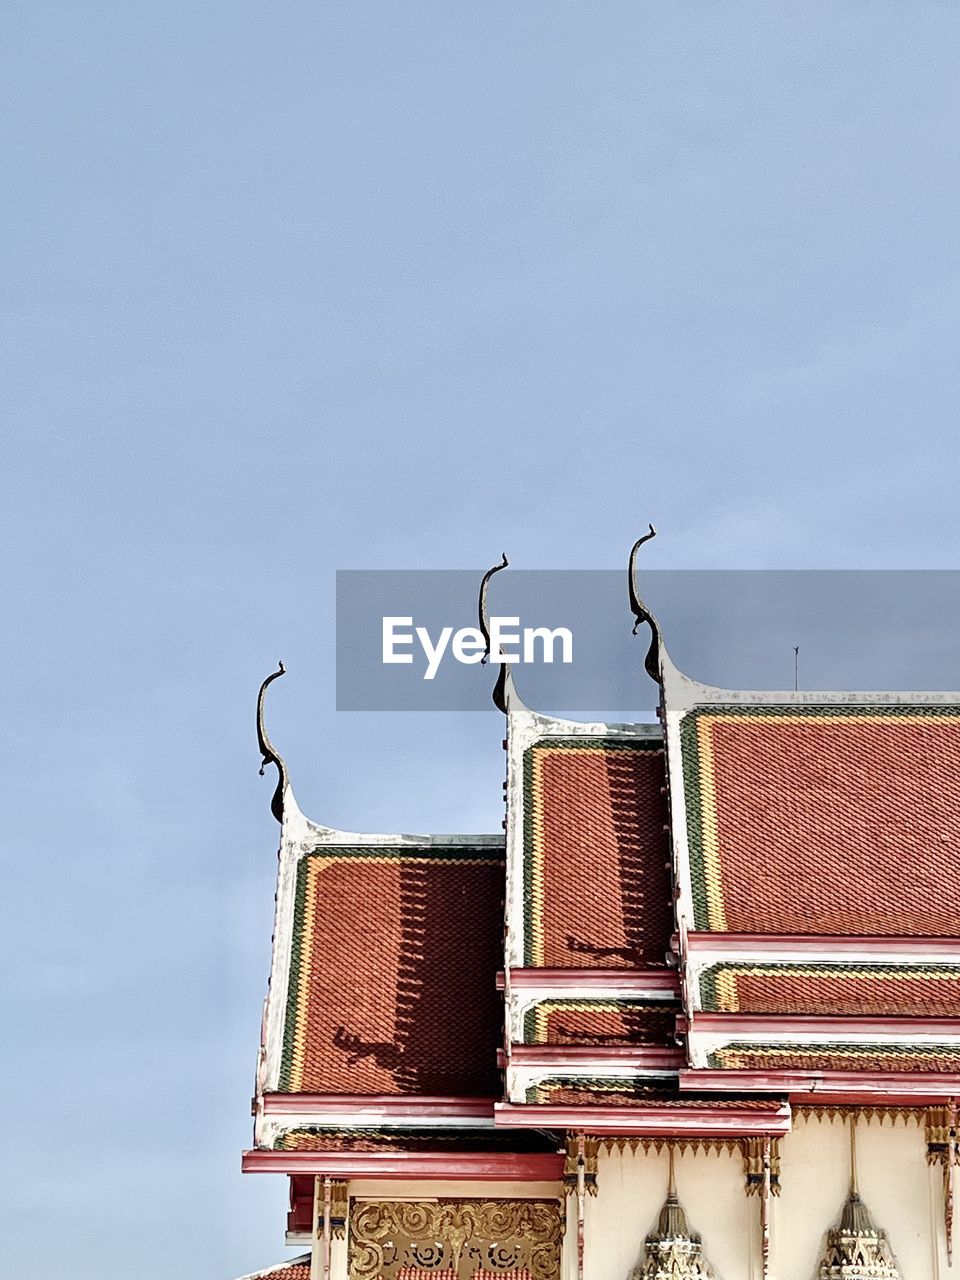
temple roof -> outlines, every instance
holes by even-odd
[[[506,967],[508,971],[506,1097],[513,1104],[536,1104],[550,1095],[551,1081],[617,1073],[638,1082],[675,1075],[682,1059],[677,1040],[679,993],[670,938],[674,929],[663,738],[659,725],[584,724],[536,714],[523,705],[509,679],[505,691],[508,727]]]
[[[956,1016],[960,1006],[960,965],[873,963],[858,964],[744,961],[727,960],[710,965],[699,973],[699,1004],[703,1010],[730,1013],[776,1014],[788,1010],[797,1015],[896,1016],[946,1018]]]
[[[761,1072],[957,1073],[960,1063],[960,831],[954,818],[960,804],[960,695],[944,693],[733,692],[699,684],[678,672],[664,652],[661,657],[673,852],[678,891],[677,926],[684,980],[688,1060],[696,1068]]]
[[[496,1052],[501,1039],[501,1002],[495,984],[502,953],[503,852],[496,838],[356,837],[316,827],[288,806],[284,819],[273,974],[268,1002],[261,1087],[265,1094],[492,1097],[499,1092]]]
[[[508,960],[512,967],[612,970],[666,965],[673,922],[670,888],[663,739],[660,725],[581,723],[537,714],[524,706],[510,680],[506,681],[507,733]]]
[[[844,934],[919,937],[955,936],[960,907],[960,705],[810,701],[709,704],[686,709],[678,721],[693,929],[715,932],[781,934]]]
[[[280,1263],[273,1267],[251,1273],[239,1278],[239,1280],[309,1280],[311,1255],[307,1253],[285,1262]]]
[[[853,1077],[875,1082],[888,1103],[960,1089],[960,694],[758,692],[712,688],[678,672],[634,587],[633,609],[655,635],[645,664],[660,686],[659,724],[580,723],[539,714],[523,705],[507,671],[498,680],[497,704],[506,716],[506,836],[356,835],[311,823],[298,809],[286,772],[257,715],[261,749],[280,774],[273,805],[282,827],[273,964],[258,1078],[256,1140],[260,1155],[407,1152],[431,1160],[451,1147],[464,1156],[528,1151],[518,1129],[561,1129],[577,1111],[616,1133],[615,1114],[664,1117],[652,1130],[774,1132],[789,1124],[788,1096],[849,1097]]]

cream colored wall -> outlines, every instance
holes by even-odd
[[[947,1269],[943,1242],[941,1170],[927,1167],[923,1125],[915,1123],[890,1125],[860,1120],[857,1127],[859,1191],[878,1225],[887,1231],[903,1280],[960,1280],[960,1233],[958,1229],[956,1272]],[[771,1199],[771,1280],[815,1280],[827,1229],[836,1222],[849,1189],[849,1127],[839,1121],[796,1119],[794,1130],[781,1141],[781,1196]],[[643,1239],[653,1226],[666,1193],[668,1166],[666,1153],[602,1153],[598,1173],[599,1195],[586,1204],[585,1280],[628,1280],[642,1253]],[[731,1154],[681,1153],[676,1160],[677,1190],[692,1229],[702,1234],[705,1252],[721,1280],[760,1280],[759,1198],[745,1196],[742,1160],[738,1150]],[[565,1280],[572,1280],[576,1273],[565,1268]]]
[[[858,1172],[859,1190],[877,1225],[886,1231],[904,1280],[935,1280],[948,1274],[942,1253],[943,1215],[941,1171],[928,1168],[923,1125],[916,1122],[891,1124],[860,1120],[857,1125]],[[776,1280],[812,1280],[826,1230],[836,1220],[849,1188],[849,1123],[798,1119],[792,1133],[782,1140],[782,1191],[774,1210]]]
[[[587,1280],[628,1280],[641,1258],[644,1238],[654,1226],[669,1184],[667,1151],[601,1153],[598,1169],[598,1196],[587,1201],[584,1269]],[[746,1280],[751,1274],[752,1224],[756,1205],[744,1195],[741,1154],[719,1153],[678,1152],[674,1163],[678,1196],[687,1212],[690,1227],[703,1236],[707,1254],[723,1280]]]
[[[876,1223],[887,1231],[904,1280],[960,1280],[960,1225],[958,1229],[956,1269],[946,1267],[940,1168],[927,1167],[923,1125],[859,1120],[857,1128],[859,1190]],[[815,1280],[826,1231],[837,1219],[849,1188],[849,1126],[843,1122],[796,1117],[793,1131],[781,1140],[781,1196],[771,1199],[771,1280]],[[666,1152],[602,1151],[598,1164],[599,1195],[585,1198],[585,1280],[629,1280],[642,1255],[643,1240],[654,1225],[667,1189],[668,1159]],[[675,1161],[677,1188],[691,1227],[703,1237],[705,1252],[721,1280],[761,1280],[759,1199],[745,1196],[741,1152],[736,1148],[719,1152],[679,1152]],[[430,1198],[439,1195],[469,1198],[551,1197],[558,1194],[557,1184],[451,1183],[441,1189],[427,1182],[351,1182],[350,1196],[364,1198]],[[568,1197],[562,1280],[577,1280],[576,1197]],[[331,1280],[347,1280],[346,1242],[333,1242]]]

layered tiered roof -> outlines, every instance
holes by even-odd
[[[420,1119],[457,1128],[489,1119],[500,1086],[496,1052],[502,1041],[502,1001],[495,978],[501,963],[504,868],[503,842],[494,837],[426,837],[353,835],[317,826],[303,816],[289,786],[285,787],[273,967],[266,1009],[258,1084],[257,1145],[273,1151],[306,1150],[305,1131],[392,1117],[409,1125]]]
[[[497,1112],[499,1123],[528,1123],[514,1107],[549,1103],[566,1106],[570,1097],[596,1092],[605,1105],[618,1106],[642,1084],[675,1078],[683,1060],[677,1039],[679,988],[670,945],[673,926],[663,742],[660,725],[584,724],[538,715],[523,705],[509,679],[504,693],[507,718],[507,932],[504,985],[507,991],[506,1105]]]
[[[678,672],[664,652],[661,661],[670,782],[671,824],[678,883],[677,923],[685,981],[689,1083],[701,1068],[731,1073],[738,1087],[783,1087],[782,1072],[805,1073],[810,1089],[855,1093],[866,1083],[893,1098],[927,1086],[937,1092],[960,1068],[960,835],[954,818],[960,799],[960,698],[956,695],[728,691],[698,684]]]
[[[699,684],[677,670],[633,585],[634,615],[654,632],[646,669],[660,685],[658,724],[579,723],[540,715],[523,705],[506,672],[498,684],[497,701],[507,720],[506,836],[356,835],[316,825],[299,812],[283,763],[261,729],[261,749],[281,774],[273,809],[282,823],[274,954],[258,1078],[255,1143],[245,1167],[284,1170],[294,1177],[559,1178],[566,1132],[707,1138],[781,1134],[789,1128],[791,1101],[930,1105],[960,1090],[960,694],[736,692]]]

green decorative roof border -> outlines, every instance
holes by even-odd
[[[646,998],[631,998],[615,999],[580,997],[547,997],[536,1002],[525,1011],[523,1022],[523,1044],[545,1044],[550,1042],[539,1038],[538,1014],[564,1010],[582,1012],[608,1012],[629,1013],[644,1012],[665,1013],[676,1012],[677,1006],[673,1000],[653,1000]],[[577,1043],[573,1037],[569,1043]]]
[[[556,1150],[556,1142],[552,1136],[538,1130],[522,1130],[490,1127],[478,1128],[442,1129],[436,1126],[333,1126],[305,1125],[282,1130],[273,1139],[272,1150],[297,1150],[298,1139],[314,1137],[340,1139],[344,1150],[349,1150],[351,1143],[382,1142],[385,1147],[407,1145],[428,1147],[437,1146],[479,1151],[515,1150],[551,1152]]]
[[[746,1058],[761,1055],[800,1059],[799,1064],[790,1064],[778,1069],[789,1070],[805,1070],[801,1059],[828,1056],[842,1057],[855,1067],[859,1060],[883,1057],[908,1062],[912,1058],[921,1062],[932,1059],[952,1060],[960,1066],[960,1044],[929,1043],[837,1042],[771,1042],[732,1041],[707,1054],[707,1066],[717,1069],[739,1069],[729,1061],[730,1055],[741,1055]],[[917,1065],[916,1070],[923,1070],[923,1065]],[[749,1062],[743,1069],[751,1069]]]
[[[561,1088],[587,1091],[604,1094],[628,1094],[635,1097],[640,1101],[651,1093],[649,1083],[632,1078],[625,1078],[566,1076],[551,1076],[549,1079],[530,1086],[526,1089],[525,1100],[527,1104],[541,1104],[549,1102],[552,1091]],[[662,1092],[662,1086],[655,1086],[654,1092]]]
[[[810,977],[867,978],[873,977],[925,981],[960,980],[960,964],[922,964],[864,963],[857,961],[849,963],[768,960],[764,961],[722,961],[712,964],[701,972],[699,980],[700,984],[701,1008],[708,1012],[739,1012],[738,1008],[731,1009],[719,986],[725,979],[735,981],[739,976],[746,975]]]

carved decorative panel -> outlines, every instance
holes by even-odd
[[[350,1280],[407,1280],[414,1275],[443,1280],[559,1280],[563,1216],[558,1200],[442,1200],[421,1202],[375,1201],[354,1204],[350,1224]]]

